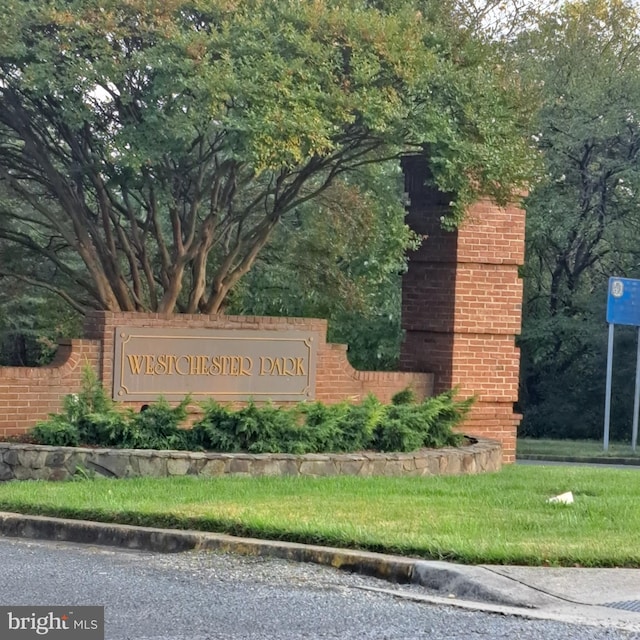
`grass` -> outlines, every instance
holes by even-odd
[[[640,446],[634,452],[630,444],[618,442],[610,442],[608,450],[604,452],[602,440],[569,440],[547,439],[519,438],[517,442],[517,456],[542,456],[551,459],[559,457],[586,458],[632,458],[640,460]]]
[[[579,566],[640,566],[640,546],[636,543],[640,524],[640,478],[637,471],[579,467],[509,466],[499,473],[471,476],[419,478],[270,478],[221,477],[140,478],[124,480],[83,480],[58,483],[29,481],[0,483],[0,510],[134,524],[190,528],[269,538],[374,550],[467,563],[490,563]],[[548,504],[546,498],[570,490],[575,496],[574,505]]]

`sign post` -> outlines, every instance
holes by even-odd
[[[640,280],[634,279],[611,277],[609,282],[606,319],[609,324],[605,409],[604,426],[604,450],[608,451],[610,426],[611,391],[614,329],[615,324],[629,325],[638,327],[638,344],[637,349],[632,436],[632,447],[634,452],[637,444],[638,426],[638,415],[640,408]]]
[[[636,363],[636,376],[635,381],[634,404],[633,416],[632,435],[632,449],[635,453],[637,443],[638,429],[638,418],[640,403],[640,327],[638,330],[637,352]]]
[[[614,327],[614,323],[609,323],[608,344],[607,360],[606,381],[605,411],[604,422],[604,451],[608,450],[609,441],[610,423],[611,394],[612,378],[612,365],[613,347]]]

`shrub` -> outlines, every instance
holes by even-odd
[[[424,447],[431,448],[440,448],[446,446],[459,446],[463,438],[461,434],[454,433],[452,429],[464,419],[473,402],[473,398],[461,401],[455,401],[455,392],[453,390],[425,400],[418,404],[394,404],[389,406],[384,421],[380,422],[374,434],[373,447],[381,451],[409,451]]]
[[[391,401],[393,405],[412,404],[416,402],[415,394],[414,390],[410,388],[407,388],[397,393],[392,397]]]
[[[190,438],[193,448],[226,451],[230,453],[239,451],[238,441],[235,435],[235,419],[226,408],[214,401],[204,403],[204,417],[193,426],[190,433]]]
[[[329,406],[318,402],[300,404],[294,409],[277,408],[272,406],[258,407],[253,403],[235,412],[213,401],[205,405],[205,416],[191,429],[192,444],[203,449],[228,452],[269,453],[347,452],[370,449],[384,451],[410,451],[425,447],[434,448],[459,445],[463,436],[451,430],[464,419],[473,400],[455,401],[455,392],[451,391],[418,403],[410,403],[410,394],[400,395],[395,405],[383,405],[372,395],[359,404],[341,403]]]
[[[357,451],[371,448],[373,435],[376,427],[384,417],[387,407],[381,404],[377,398],[371,395],[359,404],[350,404],[336,405],[341,408],[336,414],[335,431],[333,440],[324,451],[343,452]]]
[[[52,416],[48,421],[37,424],[31,431],[33,438],[37,443],[55,446],[78,446],[80,442],[77,426],[68,422],[65,416]]]
[[[190,444],[187,430],[180,428],[181,423],[187,418],[187,407],[190,401],[188,397],[172,408],[165,399],[161,399],[155,403],[149,405],[139,413],[131,414],[130,418],[126,423],[126,428],[122,436],[122,441],[127,443],[119,446],[133,448],[174,449],[183,450],[188,449]]]
[[[62,414],[53,418],[67,423],[69,428],[77,430],[77,438],[82,444],[93,445],[113,446],[109,440],[109,434],[118,432],[124,419],[123,414],[116,410],[115,405],[107,395],[93,370],[86,366],[83,371],[80,393],[67,395],[63,401],[63,410]],[[53,444],[49,442],[45,444]]]
[[[246,407],[233,412],[216,402],[211,401],[204,405],[204,417],[194,425],[191,431],[191,442],[197,447],[210,450],[232,452],[269,453],[302,453],[309,450],[306,433],[297,423],[297,412],[269,405],[259,408],[252,402]]]
[[[421,448],[423,440],[422,434],[414,429],[400,418],[395,418],[388,415],[384,422],[380,425],[376,431],[374,440],[372,444],[373,449],[381,451],[394,451],[402,452],[416,450]]]
[[[340,437],[340,418],[347,408],[346,404],[326,405],[319,402],[300,404],[300,413],[303,421],[302,428],[306,433],[309,444],[309,452],[330,452],[335,450],[335,443]]]
[[[39,443],[55,446],[76,446],[80,444],[103,444],[103,437],[96,433],[96,425],[108,420],[114,419],[115,410],[111,401],[106,394],[91,367],[85,367],[82,376],[81,391],[77,394],[68,394],[63,400],[63,410],[61,414],[51,416],[48,421],[40,423],[30,432]]]
[[[189,448],[189,433],[179,427],[186,417],[189,398],[184,399],[177,407],[171,407],[164,399],[148,406],[148,410],[138,413],[127,411],[120,411],[106,393],[93,371],[87,366],[83,372],[81,389],[79,393],[67,395],[63,401],[63,410],[61,414],[50,416],[49,421],[38,424],[30,433],[38,443],[59,446],[75,446],[79,444],[123,448],[185,449]]]
[[[358,405],[346,402],[327,406],[319,402],[302,403],[293,408],[276,407],[269,404],[259,407],[253,402],[236,411],[213,401],[203,404],[204,415],[189,431],[180,427],[187,415],[188,397],[174,408],[164,399],[147,406],[142,412],[119,411],[104,391],[91,371],[86,371],[80,394],[67,396],[63,403],[63,412],[36,426],[29,435],[40,444],[75,446],[79,444],[123,448],[205,450],[228,452],[271,453],[349,452],[363,450],[394,451],[410,451],[425,447],[433,448],[458,445],[463,437],[452,430],[466,415],[473,400],[456,401],[454,390],[416,404],[411,389],[395,395],[391,405],[384,405],[371,395]]]

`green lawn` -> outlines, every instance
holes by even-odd
[[[189,528],[367,549],[469,563],[503,563],[640,567],[640,508],[640,471],[577,467],[509,466],[500,473],[472,476],[419,478],[261,478],[227,477],[212,479],[189,477],[160,479],[144,478],[125,480],[86,480],[56,483],[26,481],[0,483],[0,510],[55,515],[125,523]],[[547,504],[548,497],[571,490],[576,498],[573,505]]]
[[[602,440],[567,440],[520,438],[517,441],[517,455],[526,455],[543,456],[551,458],[558,457],[595,458],[614,457],[637,458],[640,464],[640,446],[634,452],[630,444],[618,442],[610,442],[608,450],[604,452]]]

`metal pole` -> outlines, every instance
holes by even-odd
[[[605,416],[604,419],[604,451],[608,450],[609,441],[610,421],[611,397],[612,371],[614,324],[610,322],[609,326],[608,341],[607,363],[606,380]]]
[[[636,370],[635,388],[634,399],[634,407],[632,433],[632,449],[635,453],[637,443],[638,427],[638,417],[640,406],[640,328],[639,326],[638,331]]]

